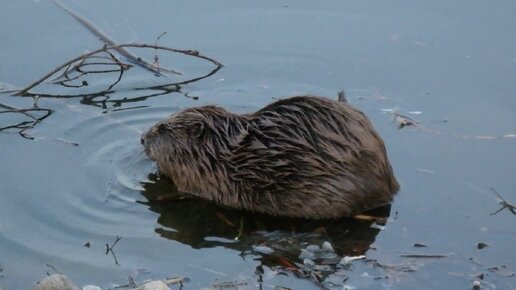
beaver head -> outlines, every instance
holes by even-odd
[[[178,189],[189,192],[204,191],[208,187],[213,186],[224,177],[216,175],[226,173],[221,159],[224,154],[228,155],[230,135],[237,134],[236,120],[240,117],[230,113],[222,108],[214,106],[203,106],[205,107],[192,108],[179,112],[158,123],[151,128],[142,136],[141,141],[144,146],[146,154],[152,159],[156,161],[160,174],[170,177],[175,183]],[[230,119],[234,119],[232,125]]]

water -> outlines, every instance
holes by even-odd
[[[191,3],[120,1],[66,2],[67,6],[87,18],[120,43],[141,42],[153,44],[163,31],[159,45],[196,50],[223,63],[225,67],[207,79],[166,90],[133,90],[169,81],[139,68],[131,69],[110,93],[94,95],[111,84],[113,75],[92,78],[85,91],[53,85],[38,86],[33,92],[54,96],[38,98],[38,108],[51,110],[51,115],[20,136],[15,128],[4,130],[0,137],[0,289],[30,289],[35,282],[55,269],[71,277],[78,285],[97,284],[105,289],[127,283],[128,275],[139,281],[183,275],[190,278],[184,289],[206,288],[221,282],[238,282],[240,289],[269,289],[275,285],[296,289],[318,289],[312,278],[298,278],[290,271],[279,275],[286,262],[303,263],[297,256],[306,246],[330,241],[339,257],[365,254],[367,259],[355,260],[328,277],[327,281],[360,288],[387,289],[471,288],[474,280],[482,281],[482,289],[515,289],[516,216],[506,210],[490,215],[500,207],[491,187],[508,201],[516,204],[516,135],[516,39],[514,35],[516,4],[512,1],[492,3],[477,1],[400,1],[380,3],[372,1],[304,1],[218,2]],[[219,208],[200,200],[157,201],[162,194],[174,192],[167,180],[156,180],[154,165],[144,155],[139,140],[141,132],[168,115],[183,108],[206,104],[217,104],[239,113],[254,111],[278,97],[300,94],[315,94],[333,97],[344,88],[350,101],[366,113],[384,138],[395,173],[402,187],[393,204],[388,221],[382,229],[371,228],[369,222],[335,221],[313,223],[271,219]],[[5,1],[0,1],[0,90],[24,87],[68,59],[103,46],[87,30],[50,1]],[[209,72],[210,64],[160,52],[162,65],[180,68],[189,77]],[[389,109],[416,119],[425,129],[408,127],[398,130]],[[0,104],[18,108],[32,108],[33,98],[0,95]],[[0,114],[0,127],[31,121],[28,116],[12,112]],[[440,254],[444,258],[409,258],[403,254]],[[107,256],[106,244],[112,245],[118,236],[122,238]],[[153,51],[132,50],[136,53],[152,57]],[[28,112],[40,117],[48,111],[36,110]],[[478,243],[487,243],[487,248],[477,249]],[[417,242],[428,247],[413,247]]]

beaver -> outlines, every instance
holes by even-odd
[[[232,208],[241,209],[272,215],[298,218],[319,219],[346,217],[374,208],[389,204],[399,187],[388,159],[383,141],[365,115],[345,101],[338,101],[316,96],[297,96],[276,101],[253,113],[235,114],[217,106],[204,106],[185,109],[156,124],[143,134],[141,140],[147,155],[156,162],[160,174],[171,178],[179,191],[186,192]]]

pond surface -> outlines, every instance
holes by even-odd
[[[477,280],[483,289],[516,289],[516,215],[505,209],[493,215],[501,206],[492,188],[510,203],[516,204],[516,1],[453,1],[240,1],[98,1],[87,1],[62,1],[65,5],[92,22],[119,43],[136,42],[154,44],[163,32],[159,45],[197,51],[225,64],[216,74],[196,82],[159,89],[145,89],[152,86],[182,81],[179,76],[159,76],[134,66],[114,88],[105,91],[117,78],[116,73],[88,79],[89,87],[75,88],[46,83],[29,91],[40,96],[35,111],[33,97],[15,97],[4,91],[0,96],[0,128],[30,123],[31,117],[11,108],[24,109],[37,119],[50,114],[31,129],[9,128],[0,132],[0,289],[28,289],[48,273],[63,272],[81,286],[93,283],[105,289],[126,284],[130,275],[138,284],[145,280],[179,276],[190,278],[182,289],[273,289],[278,286],[294,289],[306,289],[356,287],[360,289],[470,289]],[[159,120],[183,108],[214,103],[239,113],[255,111],[277,98],[300,94],[315,94],[335,98],[339,90],[345,90],[349,101],[368,115],[384,140],[401,189],[384,224],[346,220],[321,222],[278,220],[219,208],[200,200],[182,199],[172,202],[160,202],[160,196],[174,191],[172,183],[156,177],[154,164],[146,158],[139,142],[140,134]],[[0,91],[23,88],[66,61],[104,44],[52,1],[0,1]],[[160,65],[181,69],[186,79],[206,74],[214,65],[188,57],[159,51]],[[419,125],[399,128],[393,111],[418,121]],[[151,60],[155,50],[130,50]],[[341,257],[366,257],[339,264]],[[106,244],[113,245],[118,235],[120,239],[106,255]],[[315,259],[313,254],[328,254],[327,258]],[[315,249],[323,244],[327,251]]]

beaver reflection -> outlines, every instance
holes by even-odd
[[[374,241],[380,230],[371,226],[373,222],[369,221],[360,221],[347,218],[322,220],[299,219],[272,217],[267,215],[245,212],[219,206],[204,199],[182,194],[176,190],[172,181],[165,177],[158,179],[156,175],[152,174],[148,176],[152,182],[143,184],[144,188],[143,193],[151,210],[159,214],[158,223],[164,227],[156,229],[157,233],[163,237],[183,243],[197,249],[221,246],[239,251],[246,254],[264,245],[273,249],[273,255],[284,257],[299,262],[300,250],[310,244],[319,245],[328,240],[339,257],[361,255],[365,253]],[[371,215],[387,218],[390,212],[390,207],[384,207],[375,210]],[[270,253],[262,254],[262,262],[274,267],[275,259],[271,259]]]

